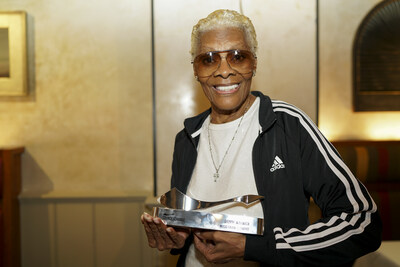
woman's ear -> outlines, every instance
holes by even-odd
[[[253,72],[253,78],[255,76],[257,67],[257,58],[255,58],[255,60]]]
[[[199,80],[199,79],[196,71],[194,67],[194,64],[193,66],[194,77],[198,82]]]

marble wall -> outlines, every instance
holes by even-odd
[[[26,151],[23,157],[23,191],[40,195],[50,192],[101,191],[139,191],[151,194],[153,183],[151,65],[151,8],[150,1],[144,0],[138,1],[122,0],[118,1],[96,0],[83,1],[75,0],[68,1],[60,0],[1,0],[0,10],[25,10],[28,15],[28,42],[30,85],[30,93],[28,97],[20,98],[0,98],[0,146],[26,146]]]

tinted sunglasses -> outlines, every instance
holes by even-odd
[[[197,74],[197,76],[202,78],[211,76],[219,67],[222,60],[221,53],[226,53],[225,59],[231,68],[241,74],[247,74],[253,72],[255,66],[256,58],[252,52],[245,50],[241,50],[233,49],[235,50],[213,51],[207,52],[196,56],[192,63]]]

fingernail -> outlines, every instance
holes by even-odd
[[[171,228],[167,228],[166,231],[170,233],[172,232],[172,229]]]
[[[151,216],[149,214],[145,213],[143,215],[146,220],[150,222],[151,220]]]

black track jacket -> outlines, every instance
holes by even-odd
[[[296,107],[281,101],[271,101],[269,97],[259,92],[252,92],[254,96],[261,97],[259,115],[260,131],[252,150],[253,167],[258,193],[265,197],[262,203],[264,215],[264,236],[246,235],[245,260],[259,261],[262,266],[328,266],[345,264],[363,255],[375,250],[380,246],[382,225],[375,204],[363,184],[357,180],[345,164],[336,150],[325,138],[310,119]],[[207,110],[199,115],[185,120],[184,129],[177,134],[175,142],[172,169],[171,187],[177,187],[181,192],[186,192],[197,159],[197,147],[202,124],[211,111]],[[310,195],[322,211],[322,219],[310,225],[308,218],[308,211]],[[190,242],[193,238],[188,238],[185,247],[180,250],[171,250],[172,254],[181,253],[178,265],[182,265]],[[274,161],[277,156],[280,160],[279,166]]]

